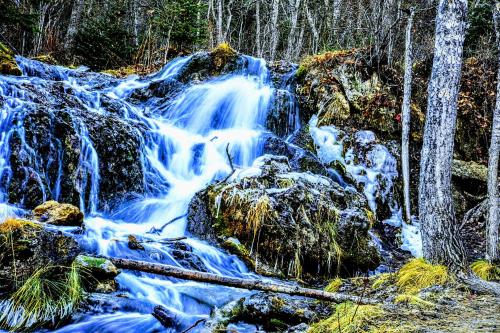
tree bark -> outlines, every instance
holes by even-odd
[[[293,57],[296,39],[296,34],[298,17],[300,5],[300,0],[289,0],[289,4],[291,8],[291,24],[290,31],[288,37],[287,49],[285,57],[286,60],[290,61]]]
[[[117,267],[123,269],[127,269],[155,274],[183,279],[220,285],[250,290],[257,290],[289,294],[292,295],[308,297],[320,300],[336,302],[338,303],[348,301],[360,304],[375,304],[376,300],[338,293],[331,293],[320,290],[303,288],[296,286],[289,286],[282,284],[271,283],[258,280],[245,279],[222,276],[210,273],[189,270],[173,266],[126,259],[108,258],[104,258],[109,260]]]
[[[278,24],[279,9],[280,1],[278,0],[273,0],[272,4],[271,23],[271,32],[270,53],[270,60],[273,61],[275,60],[279,37]]]
[[[405,61],[404,88],[404,92],[402,110],[402,171],[404,190],[404,209],[407,223],[411,223],[410,191],[410,175],[409,152],[410,121],[411,117],[411,90],[413,70],[412,30],[414,15],[414,11],[411,7],[408,17],[406,32]]]
[[[499,149],[500,151],[500,54],[499,52],[498,63],[499,65],[497,77],[497,89],[496,104],[493,114],[491,143],[489,150],[488,173],[488,213],[486,233],[486,259],[492,262],[497,262],[500,260],[499,245],[499,236],[498,232],[499,226],[498,187]],[[500,53],[500,2],[496,2],[493,9],[493,15],[495,28],[497,48]]]
[[[260,14],[260,0],[256,0],[255,8],[256,12],[255,14],[256,26],[256,43],[257,57],[261,58],[262,56],[261,34]]]
[[[74,0],[73,3],[72,10],[68,27],[67,31],[64,45],[65,49],[69,49],[73,44],[75,35],[78,29],[83,11],[84,10],[85,0]]]
[[[458,227],[454,211],[451,187],[451,170],[456,122],[458,97],[461,74],[463,46],[467,20],[467,0],[441,0],[439,5],[436,23],[435,49],[432,73],[428,89],[428,107],[424,131],[424,137],[421,158],[419,192],[419,215],[422,228],[423,256],[432,263],[446,264],[453,271],[467,271],[465,251],[458,232]]]

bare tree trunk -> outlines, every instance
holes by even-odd
[[[73,3],[71,15],[67,31],[64,45],[65,49],[69,49],[73,45],[74,37],[78,29],[83,11],[84,10],[85,0],[74,0]]]
[[[216,26],[217,40],[217,44],[221,44],[224,40],[223,31],[223,9],[222,0],[217,0],[217,4],[216,2],[217,8]]]
[[[291,8],[291,26],[288,38],[287,49],[285,57],[286,60],[292,60],[292,59],[294,52],[296,40],[296,34],[298,17],[300,5],[300,0],[289,0],[289,4]]]
[[[311,29],[311,32],[313,36],[312,41],[312,45],[311,50],[313,54],[316,54],[318,49],[319,39],[319,34],[316,25],[316,18],[314,17],[309,9],[308,1],[306,0],[304,4],[305,12],[307,20]]]
[[[273,292],[284,293],[292,295],[303,296],[326,301],[339,302],[351,301],[360,304],[373,304],[377,302],[372,299],[338,293],[332,293],[319,290],[266,282],[259,280],[244,279],[231,277],[227,277],[209,273],[189,270],[169,265],[152,263],[141,261],[126,259],[106,258],[119,268],[133,270],[194,281],[203,282],[251,290],[259,290]]]
[[[409,13],[406,31],[405,60],[404,89],[402,112],[402,152],[401,156],[402,162],[402,171],[404,190],[404,206],[406,219],[407,223],[411,223],[410,191],[410,174],[409,151],[410,124],[411,116],[411,93],[412,77],[413,73],[412,69],[413,63],[412,30],[414,15],[414,11],[412,7]]]
[[[441,0],[439,5],[436,23],[435,49],[432,73],[428,89],[428,107],[424,131],[424,137],[421,158],[419,192],[419,214],[422,227],[423,256],[432,263],[445,264],[455,271],[467,271],[465,251],[459,236],[453,204],[451,185],[451,169],[457,113],[457,106],[462,63],[463,44],[467,22],[467,0]]]
[[[496,262],[500,260],[499,245],[499,236],[498,232],[499,226],[498,188],[498,175],[499,161],[500,139],[500,54],[497,62],[499,65],[497,77],[497,92],[495,109],[493,114],[491,143],[489,150],[488,175],[488,215],[486,233],[486,258],[492,262]],[[497,1],[493,9],[493,14],[496,36],[497,47],[500,53],[500,2]]]
[[[261,37],[261,33],[260,14],[260,0],[256,0],[256,12],[255,16],[256,22],[256,49],[257,57],[262,57],[262,52]]]
[[[230,0],[226,8],[227,10],[227,14],[226,29],[225,29],[222,42],[227,41],[225,42],[229,42],[231,38],[230,30],[232,19],[232,7],[234,0]]]
[[[280,0],[273,0],[272,4],[271,23],[271,31],[270,52],[270,60],[274,62],[276,55],[276,51],[278,44],[279,35],[278,26],[278,22],[279,10]]]

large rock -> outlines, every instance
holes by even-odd
[[[84,218],[84,214],[76,207],[70,204],[59,203],[56,201],[48,201],[38,206],[32,211],[36,220],[47,223],[56,225],[67,226],[81,226]]]
[[[352,187],[343,188],[329,178],[307,172],[293,172],[287,158],[266,155],[256,161],[253,167],[240,172],[227,183],[213,185],[196,195],[190,204],[188,220],[188,228],[190,232],[213,243],[223,243],[230,237],[238,239],[241,244],[236,254],[242,255],[242,245],[248,252],[258,273],[289,275],[306,278],[335,275],[339,272],[365,270],[376,267],[379,260],[378,252],[371,244],[368,232],[373,222],[365,198]]]
[[[0,43],[0,74],[7,75],[14,75],[18,76],[22,75],[22,73],[20,69],[15,60],[13,52],[4,45],[5,44]]]
[[[50,266],[58,266],[69,267],[80,250],[78,244],[73,238],[65,235],[58,231],[49,230],[40,224],[28,221],[15,219],[8,219],[0,225],[0,291],[8,291],[17,287],[35,272],[40,269]]]

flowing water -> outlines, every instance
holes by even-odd
[[[299,111],[292,91],[291,76],[284,76],[281,85],[274,87],[264,60],[242,56],[243,66],[236,72],[193,84],[185,84],[170,98],[157,97],[133,98],[134,94],[159,84],[175,84],[193,57],[178,58],[172,61],[156,74],[143,78],[135,77],[119,80],[104,75],[87,72],[85,68],[75,70],[46,65],[18,56],[17,60],[23,72],[23,77],[0,76],[0,170],[0,219],[25,213],[19,207],[30,198],[23,190],[18,199],[18,207],[9,204],[13,174],[10,157],[13,147],[20,146],[22,178],[21,190],[34,183],[38,189],[37,201],[51,199],[64,201],[65,142],[55,139],[45,146],[49,159],[43,159],[28,143],[24,127],[26,112],[49,106],[64,103],[77,106],[83,113],[70,119],[78,138],[79,159],[76,168],[76,180],[80,209],[86,213],[84,234],[77,237],[81,245],[88,253],[154,262],[182,267],[187,259],[173,254],[177,250],[192,253],[189,260],[213,273],[240,278],[261,278],[250,272],[239,259],[191,236],[186,231],[188,206],[195,193],[232,172],[231,160],[238,169],[236,176],[255,172],[252,163],[262,154],[261,139],[266,130],[266,118],[276,95],[285,96],[285,107],[288,111],[288,128],[282,132],[287,135],[300,128]],[[77,316],[73,322],[61,328],[59,332],[159,332],[167,330],[151,315],[154,306],[162,305],[175,315],[177,326],[166,331],[182,332],[200,319],[208,318],[214,309],[251,293],[247,291],[128,271],[124,271],[117,278],[120,290],[111,297],[102,296],[95,308]],[[133,125],[140,141],[140,162],[143,172],[143,194],[128,199],[109,211],[99,199],[103,181],[100,158],[83,117],[93,114],[109,115],[103,100],[117,104],[121,120]],[[318,150],[318,156],[325,164],[337,160],[344,164],[357,182],[362,184],[371,208],[376,211],[376,197],[389,198],[393,180],[397,175],[395,158],[381,145],[375,145],[369,156],[371,168],[353,164],[353,158],[343,154],[342,143],[334,126],[317,128],[313,118],[310,128]],[[136,235],[144,241],[145,251],[131,250],[128,246],[128,235]],[[374,141],[373,133],[364,131],[357,133],[359,143]],[[177,247],[165,245],[164,239],[187,236]],[[255,326],[240,324],[239,332],[255,332]],[[61,100],[53,91],[64,91],[71,101]],[[201,324],[191,331],[204,331]],[[72,228],[61,228],[65,232],[72,232]],[[340,185],[346,185],[338,174]],[[379,179],[385,180],[382,188]],[[394,218],[399,221],[397,211]]]
[[[8,204],[8,186],[11,176],[9,141],[13,135],[19,136],[31,162],[25,171],[27,180],[39,179],[45,201],[48,197],[62,200],[60,184],[62,169],[61,147],[52,147],[56,151],[49,167],[57,173],[52,185],[40,180],[41,170],[37,165],[40,161],[24,140],[23,115],[25,110],[35,108],[37,102],[22,88],[23,82],[34,86],[41,90],[58,80],[77,99],[86,112],[107,113],[100,103],[103,96],[120,102],[124,111],[123,120],[138,123],[147,129],[141,136],[141,156],[144,173],[145,196],[124,203],[112,212],[100,212],[99,194],[100,182],[99,157],[84,123],[73,120],[79,136],[81,150],[78,166],[80,201],[80,208],[86,212],[85,232],[80,241],[84,249],[91,253],[182,266],[174,257],[170,248],[158,242],[165,238],[188,236],[183,242],[210,272],[227,276],[251,278],[255,277],[240,260],[186,234],[186,214],[189,203],[194,194],[216,179],[223,177],[232,171],[226,152],[228,148],[235,165],[239,167],[249,166],[260,154],[259,138],[265,129],[266,115],[270,106],[273,92],[265,61],[244,56],[245,66],[237,73],[189,86],[172,100],[155,99],[131,103],[128,98],[135,90],[148,87],[153,83],[173,80],[189,61],[190,57],[175,59],[157,74],[144,78],[132,77],[122,81],[101,79],[100,84],[95,84],[93,75],[81,75],[84,69],[74,70],[44,65],[18,56],[24,77],[0,77],[0,94],[5,100],[0,119],[0,189],[1,217],[22,213],[17,208]],[[148,274],[125,271],[117,277],[120,297],[113,305],[113,312],[99,311],[78,317],[76,322],[62,328],[60,332],[154,332],[165,330],[151,314],[154,305],[163,305],[176,315],[177,326],[171,331],[182,331],[201,318],[207,318],[214,307],[219,307],[250,293],[246,291],[156,276]],[[132,234],[147,240],[144,251],[129,250],[126,239]],[[180,217],[176,222],[161,228],[167,222]],[[52,99],[48,92],[46,98]]]

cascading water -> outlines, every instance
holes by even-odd
[[[230,158],[237,167],[249,166],[260,154],[259,137],[263,131],[273,92],[265,61],[243,56],[245,65],[238,73],[223,76],[188,87],[172,100],[158,98],[132,102],[128,99],[136,90],[146,88],[152,84],[175,79],[189,61],[190,57],[176,59],[155,75],[144,78],[132,77],[122,82],[100,74],[98,83],[94,82],[96,75],[82,75],[83,71],[44,65],[18,56],[18,61],[25,77],[0,77],[0,93],[6,100],[1,110],[0,129],[0,202],[4,207],[0,217],[18,213],[15,207],[8,205],[8,186],[11,175],[9,160],[11,138],[14,132],[22,133],[23,108],[34,103],[30,94],[23,93],[22,81],[44,90],[45,85],[60,84],[87,113],[107,113],[100,100],[104,97],[119,103],[123,121],[141,125],[140,152],[144,173],[144,195],[124,203],[109,213],[99,212],[99,195],[100,181],[99,158],[86,125],[75,117],[73,125],[79,138],[80,157],[77,167],[76,187],[80,194],[80,207],[86,212],[85,231],[79,242],[90,253],[182,266],[173,252],[179,248],[163,244],[162,239],[183,236],[189,237],[175,246],[189,249],[199,266],[211,272],[230,276],[250,278],[254,276],[240,260],[186,234],[186,214],[189,203],[194,194],[216,179],[223,177],[231,172]],[[62,328],[59,332],[113,332],[118,329],[124,332],[157,332],[165,329],[150,315],[154,306],[162,305],[175,314],[178,325],[173,331],[182,331],[201,318],[207,318],[211,310],[250,293],[245,291],[126,271],[118,276],[120,302],[113,304],[113,311],[87,314],[81,316],[73,323]],[[56,140],[51,146],[55,153],[49,164],[56,174],[48,187],[40,180],[45,190],[43,200],[50,198],[65,200],[61,193],[61,179],[63,175],[61,142]],[[137,251],[127,248],[128,235],[135,235],[144,241],[145,251]],[[164,224],[177,218],[176,222],[161,228]],[[27,144],[23,143],[24,150],[30,149]],[[32,173],[39,175],[40,171],[35,169]]]

